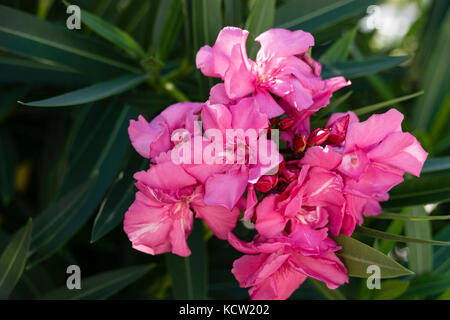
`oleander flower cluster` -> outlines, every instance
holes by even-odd
[[[328,105],[333,92],[351,84],[341,76],[322,80],[321,65],[307,53],[314,44],[313,35],[299,30],[271,29],[255,38],[261,46],[255,60],[249,59],[246,52],[247,31],[227,26],[220,32],[214,46],[203,46],[197,54],[196,63],[204,76],[218,78],[222,81],[211,88],[209,99],[202,103],[178,103],[170,106],[150,122],[141,116],[129,126],[130,141],[138,153],[149,160],[149,169],[135,174],[137,191],[135,200],[125,215],[124,228],[134,248],[152,255],[169,252],[184,257],[192,254],[186,241],[192,231],[194,218],[201,219],[219,239],[225,240],[244,255],[233,263],[232,272],[241,286],[248,288],[251,299],[286,299],[309,277],[322,281],[332,290],[349,281],[347,269],[335,254],[340,248],[332,238],[341,234],[350,236],[357,225],[362,225],[364,216],[381,214],[380,202],[387,200],[389,190],[403,181],[403,175],[407,172],[418,177],[427,155],[415,137],[401,129],[403,115],[394,108],[383,114],[375,114],[361,122],[353,112],[333,114],[324,128],[310,128],[310,116]],[[233,232],[240,219],[254,226],[256,236],[251,242],[243,242]]]

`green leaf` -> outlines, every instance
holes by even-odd
[[[410,269],[418,275],[433,271],[433,252],[430,244],[434,244],[427,241],[429,244],[408,243],[408,261]],[[405,232],[406,236],[419,238],[431,241],[432,237],[431,230],[431,225],[429,221],[415,222],[407,221],[405,224]],[[417,206],[409,208],[412,216],[426,216],[427,214],[423,206]],[[440,243],[442,241],[436,241]]]
[[[386,230],[386,232],[390,233],[391,234],[401,234],[403,230],[404,226],[404,221],[399,220],[395,220],[390,224]],[[382,239],[379,243],[379,245],[378,250],[387,255],[390,251],[394,249],[396,242],[391,240]]]
[[[134,266],[106,272],[81,280],[81,290],[70,290],[65,286],[59,288],[45,295],[42,299],[45,300],[100,300],[107,299],[136,281],[153,269],[155,265],[150,265]]]
[[[98,178],[98,174],[94,174],[89,180],[73,189],[72,191],[52,204],[41,213],[35,220],[35,226],[32,238],[30,252],[31,256],[34,253],[47,243],[51,241],[58,229],[73,217],[78,211],[88,197],[93,186]]]
[[[0,67],[2,71],[0,74],[0,83],[20,83],[25,84],[48,85],[63,87],[82,85],[86,85],[91,82],[90,77],[68,67],[41,63],[31,60],[15,57],[8,57],[0,56]]]
[[[223,25],[221,8],[222,2],[221,0],[192,0],[192,21],[193,43],[193,58],[194,62],[198,50],[205,45],[213,45]],[[213,78],[203,76],[199,70],[196,74],[198,78],[200,89],[200,91],[205,99],[208,97],[210,88],[213,86],[214,82]]]
[[[335,238],[338,245],[342,247],[341,251],[336,252],[337,256],[343,261],[349,272],[349,276],[355,277],[366,278],[371,275],[367,273],[367,268],[371,265],[377,265],[381,271],[381,278],[393,278],[401,276],[414,274],[413,272],[407,269],[389,257],[375,249],[355,239],[341,235]]]
[[[355,231],[358,234],[362,235],[376,238],[381,239],[392,240],[400,242],[411,243],[428,244],[433,245],[450,246],[450,242],[440,241],[436,241],[427,239],[423,239],[393,234],[361,226],[356,228]],[[409,223],[410,221],[406,222]]]
[[[225,15],[224,20],[226,26],[229,26],[242,27],[243,23],[243,2],[240,0],[224,0]]]
[[[450,83],[447,76],[450,71],[450,66],[448,62],[448,53],[450,50],[450,11],[447,10],[444,20],[440,26],[432,31],[428,36],[433,39],[433,50],[426,58],[426,67],[421,70],[421,85],[424,89],[425,93],[417,102],[414,106],[412,114],[413,116],[414,128],[429,130],[433,119],[439,120],[436,117],[439,113],[440,106],[445,107],[444,101],[450,89]]]
[[[49,238],[45,243],[41,244],[39,249],[30,259],[28,269],[36,265],[53,254],[67,242],[88,220],[98,207],[106,192],[116,177],[126,155],[130,149],[129,138],[127,132],[129,119],[135,117],[135,113],[131,111],[129,107],[124,107],[116,103],[110,103],[103,106],[99,105],[94,108],[90,108],[84,123],[79,128],[79,135],[73,139],[72,148],[68,153],[70,162],[63,179],[63,183],[59,192],[60,197],[65,195],[75,186],[80,185],[95,173],[99,173],[97,180],[85,200],[81,201],[82,205],[53,229],[49,234]]]
[[[14,188],[15,156],[15,152],[13,143],[5,136],[0,136],[0,199],[3,204],[8,205],[11,201],[14,192]]]
[[[170,53],[178,37],[180,31],[183,24],[183,6],[186,4],[180,0],[171,0],[160,3],[160,7],[158,13],[158,18],[163,19],[164,23],[161,29],[154,28],[154,41],[153,46],[156,53],[156,57],[162,61],[166,60]],[[167,14],[161,17],[160,15],[162,11]],[[167,12],[166,11],[166,6],[170,5]]]
[[[0,299],[7,299],[10,294],[13,290],[22,275],[26,261],[32,232],[32,222],[30,218],[25,226],[15,234],[6,248],[0,257]]]
[[[352,111],[357,115],[360,116],[368,113],[372,113],[381,109],[388,107],[394,107],[393,105],[407,100],[412,99],[423,94],[424,92],[425,91],[420,91],[413,94],[408,95],[400,97],[387,101],[382,102],[367,106],[358,108]]]
[[[438,273],[450,273],[450,248],[446,247],[442,247],[436,248],[435,246],[433,254],[433,261],[434,271]],[[449,224],[435,236],[435,240],[440,241],[450,241],[450,224]]]
[[[450,288],[450,274],[426,274],[421,276],[416,277],[411,280],[409,288],[401,298],[402,299],[406,299],[418,297],[425,297],[442,293],[443,292]]]
[[[422,169],[421,174],[446,174],[450,173],[450,157],[441,157],[439,158],[428,158],[424,164],[423,168]]]
[[[23,102],[18,102],[26,106],[41,107],[60,107],[78,105],[84,104],[104,99],[108,97],[122,93],[144,82],[149,76],[148,74],[129,74],[114,79],[92,85],[88,87],[80,89],[51,98],[27,103]]]
[[[18,10],[6,6],[0,5],[0,48],[2,48],[15,53],[51,61],[64,65],[71,66],[75,69],[86,73],[93,74],[96,78],[103,79],[106,77],[116,76],[125,71],[139,73],[140,69],[137,67],[136,63],[117,54],[108,46],[100,42],[94,41],[80,33],[56,26],[46,21]]]
[[[81,21],[86,25],[94,32],[108,41],[127,52],[132,56],[136,58],[143,59],[147,56],[145,52],[139,44],[128,34],[119,28],[105,21],[101,18],[85,10],[81,10]],[[67,6],[71,5],[64,1]]]
[[[223,25],[221,8],[222,4],[222,0],[193,0],[192,4],[193,34],[194,48],[195,54],[199,48],[205,45],[213,45]]]
[[[395,280],[388,280],[386,281],[382,281],[381,284],[381,289],[375,291],[375,295],[374,293],[373,298],[375,300],[391,300],[395,299],[399,297],[403,294],[405,293],[409,286],[409,281]]]
[[[283,19],[283,15],[277,15],[276,24],[276,28],[285,28],[293,30],[297,30],[299,29],[310,32],[314,32],[325,28],[350,17],[363,13],[369,5],[376,3],[376,1],[370,0],[343,0],[339,1],[333,1],[332,4],[320,7],[316,10],[301,16],[296,15],[290,20]],[[295,2],[298,7],[298,11],[302,10],[301,6],[304,6],[304,3],[296,0],[292,0],[289,2]],[[289,4],[291,12],[295,12],[296,8],[291,4]]]
[[[135,191],[133,175],[134,173],[144,169],[149,163],[148,159],[142,159],[142,157],[135,155],[135,151],[133,150],[133,156],[126,168],[122,173],[123,177],[113,185],[111,190],[103,202],[95,219],[91,236],[91,243],[96,241],[114,229],[117,225],[123,221],[125,213],[135,197]]]
[[[327,287],[324,283],[313,278],[308,278],[308,280],[317,291],[323,295],[326,299],[331,300],[346,300],[346,297],[337,289],[332,290]]]
[[[404,215],[396,213],[385,213],[375,216],[370,216],[366,218],[380,219],[395,220],[415,221],[419,221],[440,220],[450,220],[450,215],[436,216],[414,216]]]
[[[397,56],[389,57],[375,58],[369,58],[365,60],[359,61],[353,61],[330,63],[324,63],[322,77],[327,78],[338,76],[343,76],[346,78],[354,78],[377,72],[391,68],[405,61],[410,56]]]
[[[259,44],[254,41],[257,36],[271,28],[272,28],[275,14],[275,0],[254,0],[249,15],[247,19],[245,28],[249,33],[247,44],[247,49],[248,57],[252,59],[256,57],[256,54],[259,47]]]
[[[321,63],[325,63],[342,62],[346,60],[349,53],[351,44],[354,40],[357,30],[357,28],[353,28],[352,30],[347,32],[340,38],[321,56],[319,60]]]
[[[437,300],[450,300],[450,289],[448,289],[442,293],[438,298],[435,299]]]
[[[195,219],[193,232],[191,234],[188,240],[188,244],[192,252],[190,256],[185,258],[171,254],[166,254],[166,262],[172,281],[172,291],[175,299],[200,300],[207,299],[208,287],[208,283],[206,249],[206,245],[203,236],[203,225],[200,220]]]
[[[382,204],[383,208],[387,208],[391,209],[400,208],[407,206],[422,205],[433,203],[437,203],[450,200],[450,175],[443,175],[438,178],[431,176],[423,176],[419,178],[413,177],[409,177],[401,184],[392,189],[389,193],[390,197],[388,201]]]

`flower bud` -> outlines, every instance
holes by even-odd
[[[306,136],[295,135],[293,142],[293,148],[295,152],[303,152],[306,148],[307,143],[307,139]]]
[[[310,135],[308,139],[308,146],[312,147],[313,146],[318,146],[323,144],[328,138],[331,132],[331,129],[327,129],[317,128],[319,129],[315,129]]]
[[[279,121],[278,126],[281,130],[286,130],[293,126],[294,122],[294,120],[290,118],[284,118]]]
[[[255,185],[255,189],[258,191],[265,193],[269,191],[275,187],[277,185],[278,181],[278,175],[265,175],[261,177]]]

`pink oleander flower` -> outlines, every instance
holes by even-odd
[[[213,133],[216,140],[217,136],[223,137],[223,141],[214,141],[208,140],[208,144],[215,145],[215,151],[221,148],[224,152],[214,156],[221,160],[224,155],[225,160],[219,165],[204,162],[200,164],[190,164],[184,165],[185,170],[205,185],[205,203],[212,205],[221,205],[231,210],[241,198],[248,185],[253,185],[264,175],[276,169],[283,159],[279,153],[275,143],[270,139],[264,139],[269,125],[268,117],[259,110],[259,106],[253,98],[242,98],[235,104],[229,105],[205,103],[201,112],[203,127],[205,131],[205,135],[212,139]],[[231,151],[234,160],[228,162],[227,151]],[[261,148],[267,149],[267,153],[262,157]]]
[[[174,131],[181,128],[187,130],[191,133],[194,133],[193,123],[198,120],[198,115],[202,107],[202,103],[196,103],[186,102],[172,105],[165,109],[161,114],[156,117],[149,123],[140,115],[137,121],[131,120],[128,130],[131,142],[136,151],[144,158],[153,159],[163,152],[170,150],[174,145],[171,140],[171,136]]]
[[[320,167],[311,167],[308,165],[304,165],[295,180],[291,182],[283,192],[279,194],[271,194],[265,197],[263,201],[256,207],[256,219],[255,228],[263,237],[272,237],[278,234],[285,229],[288,223],[298,222],[313,229],[320,229],[329,225],[330,231],[333,235],[338,235],[341,227],[343,217],[342,208],[344,204],[343,189],[344,187],[342,179],[338,174]]]
[[[337,77],[325,80],[320,78],[321,66],[307,54],[308,48],[314,45],[314,40],[311,34],[301,31],[291,31],[283,29],[271,29],[261,34],[255,39],[261,46],[255,61],[248,59],[245,46],[248,31],[233,27],[225,27],[219,34],[213,47],[207,46],[202,47],[197,54],[196,61],[197,67],[207,76],[220,78],[224,81],[223,85],[214,87],[211,91],[210,100],[225,102],[231,100],[239,99],[250,94],[260,105],[261,110],[271,118],[278,116],[286,112],[294,116],[299,123],[321,108],[328,104],[333,92],[351,83],[342,77]],[[272,94],[281,99],[280,104],[272,98]]]
[[[403,176],[406,172],[418,176],[427,157],[428,153],[424,151],[417,139],[407,132],[402,132],[401,123],[404,116],[394,108],[385,113],[372,115],[367,121],[360,122],[355,114],[351,112],[344,114],[334,114],[330,119],[327,126],[338,135],[345,135],[345,140],[339,137],[340,142],[332,146],[309,148],[299,163],[322,167],[340,174],[344,181],[343,193],[346,198],[341,233],[351,236],[356,224],[361,225],[363,221],[363,215],[367,216],[381,214],[381,207],[379,202],[388,200],[388,191],[403,181]]]
[[[327,235],[325,231],[322,235],[321,247],[322,251],[318,254],[304,249],[304,241],[296,237],[302,235],[302,231],[294,232],[290,235],[283,234],[277,237],[269,239],[257,235],[251,243],[242,242],[231,233],[229,235],[229,243],[237,250],[246,254],[234,262],[232,272],[242,287],[249,288],[250,299],[259,300],[281,300],[286,299],[309,277],[325,282],[328,288],[335,289],[348,281],[347,270],[343,264],[337,257],[334,252],[340,249]]]
[[[321,65],[310,57],[307,51],[315,42],[308,32],[271,29],[256,37],[261,46],[255,61],[248,58],[245,47],[248,31],[227,26],[219,34],[214,46],[203,46],[198,53],[195,62],[204,75],[219,78],[224,81],[211,88],[209,99],[204,103],[178,103],[170,106],[149,123],[140,115],[137,121],[131,120],[128,130],[132,145],[140,155],[149,160],[150,169],[135,174],[137,191],[135,200],[125,215],[124,229],[135,249],[152,255],[169,252],[185,257],[191,253],[186,241],[193,228],[193,218],[201,218],[219,239],[227,240],[236,249],[245,254],[234,262],[232,272],[242,287],[248,288],[251,299],[286,299],[309,277],[325,282],[330,290],[348,282],[347,269],[334,253],[341,249],[329,236],[342,234],[351,236],[357,224],[362,225],[363,217],[381,213],[380,202],[388,200],[388,191],[403,181],[403,174],[408,173],[418,176],[428,155],[414,136],[401,130],[403,115],[394,108],[383,114],[373,115],[362,123],[353,112],[333,114],[324,128],[310,128],[310,116],[328,104],[334,91],[350,84],[342,76],[324,80],[320,77]],[[244,221],[251,220],[257,233],[250,243],[242,242],[232,233],[242,212]],[[277,131],[288,148],[278,151]]]
[[[197,218],[201,218],[215,234],[219,239],[226,239],[228,232],[234,229],[240,213],[238,209],[228,210],[221,206],[206,205],[203,200],[204,194],[203,186],[198,184],[197,180],[186,172],[182,167],[174,164],[170,160],[152,166],[148,171],[142,171],[135,174],[136,184],[138,191],[134,202],[126,213],[124,223],[124,230],[127,234],[135,249],[152,255],[169,252],[185,257],[189,256],[191,252],[187,245],[186,240],[192,230],[194,211]]]

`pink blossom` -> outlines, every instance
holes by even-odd
[[[418,176],[427,156],[420,144],[411,134],[402,132],[401,125],[404,116],[394,108],[383,114],[372,115],[367,121],[360,122],[355,114],[351,112],[344,114],[334,114],[330,119],[327,126],[338,139],[330,142],[333,146],[309,148],[299,163],[325,168],[341,175],[344,181],[345,211],[341,232],[350,236],[356,224],[361,225],[363,221],[363,215],[375,215],[381,213],[380,201],[385,201],[389,198],[387,193],[390,189],[403,181],[403,176],[405,172]]]
[[[315,229],[323,228],[330,223],[330,230],[334,235],[338,235],[342,222],[343,215],[341,209],[344,203],[344,198],[342,194],[344,185],[340,176],[326,169],[318,167],[311,167],[308,165],[303,165],[297,179],[292,182],[281,194],[273,194],[266,196],[256,209],[256,220],[255,227],[262,236],[268,237],[272,237],[278,234],[284,230],[289,222],[292,224],[297,222]]]
[[[139,154],[145,158],[155,158],[161,153],[170,150],[173,146],[171,139],[171,134],[177,129],[182,128],[188,130],[193,134],[193,123],[198,119],[198,115],[201,109],[202,103],[195,103],[188,102],[184,103],[178,103],[170,106],[164,110],[161,114],[155,117],[149,124],[143,116],[139,116],[137,121],[131,120],[128,130],[131,142],[133,146]]]
[[[259,110],[259,106],[253,98],[243,98],[234,104],[228,105],[205,103],[201,111],[202,121],[206,134],[212,129],[219,131],[224,138],[223,145],[224,154],[227,150],[235,157],[233,161],[218,165],[212,165],[207,163],[188,165],[184,166],[187,171],[205,185],[205,203],[212,205],[221,205],[231,210],[241,198],[249,184],[254,184],[264,175],[272,171],[282,162],[283,158],[278,152],[275,144],[271,139],[261,140],[260,131],[263,135],[269,124],[267,116]],[[262,160],[260,151],[262,146],[267,150],[267,157]],[[238,159],[240,151],[243,151],[242,159]],[[219,154],[215,157],[222,158],[223,154]],[[254,137],[250,139],[250,134],[254,132]]]
[[[238,99],[251,94],[258,102],[263,110],[270,118],[280,115],[285,111],[291,113],[300,113],[297,116],[299,121],[306,119],[312,114],[329,103],[330,98],[333,92],[351,83],[340,77],[324,80],[320,79],[321,66],[307,54],[307,50],[314,45],[314,40],[311,34],[301,31],[291,31],[283,29],[271,29],[261,34],[255,39],[261,46],[255,61],[250,60],[247,56],[245,45],[248,35],[248,31],[233,27],[227,27],[221,30],[213,47],[205,46],[199,50],[196,60],[197,66],[204,75],[221,78],[224,82],[223,86],[214,88],[211,93],[210,100],[219,101]],[[285,101],[281,108],[272,97],[271,93]]]
[[[335,289],[348,281],[347,270],[343,264],[337,257],[334,252],[340,249],[330,238],[325,238],[323,242],[323,252],[316,254],[305,253],[299,240],[292,236],[282,235],[274,239],[267,239],[261,236],[256,236],[253,242],[247,243],[241,241],[230,233],[229,242],[237,250],[246,254],[234,262],[232,272],[242,287],[250,287],[249,292],[251,298],[255,300],[279,300],[286,299],[309,277],[325,282],[328,288]]]
[[[134,202],[126,213],[124,223],[124,229],[135,249],[152,255],[169,252],[185,257],[191,253],[187,245],[186,240],[192,230],[194,211],[197,218],[202,218],[219,239],[226,239],[228,232],[234,229],[240,213],[238,209],[228,210],[220,206],[214,206],[206,205],[203,200],[204,194],[203,187],[197,184],[197,180],[184,171],[182,167],[169,161],[154,165],[147,171],[142,171],[135,174],[138,191]]]

